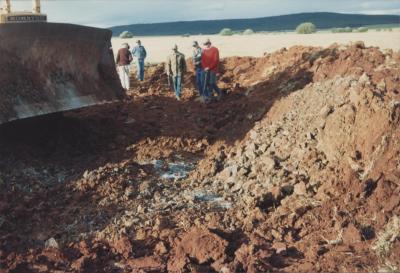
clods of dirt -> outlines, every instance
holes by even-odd
[[[398,54],[354,43],[350,45],[333,45],[327,48],[304,47],[298,46],[268,54],[261,58],[227,58],[222,61],[220,83],[224,93],[222,100],[205,104],[198,100],[192,73],[185,76],[183,98],[179,103],[167,85],[162,65],[149,67],[144,83],[131,82],[133,87],[125,101],[53,116],[7,124],[0,129],[0,272],[315,272],[360,272],[399,269],[400,168],[400,66]]]

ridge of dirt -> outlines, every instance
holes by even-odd
[[[399,269],[400,232],[395,224],[400,211],[400,61],[400,54],[390,51],[382,52],[377,48],[366,48],[360,41],[347,46],[335,45],[324,48],[296,46],[257,58],[227,58],[222,61],[220,80],[225,95],[221,101],[205,105],[197,100],[193,75],[185,77],[183,101],[178,103],[169,89],[162,65],[150,67],[146,73],[146,82],[140,84],[135,81],[126,101],[68,113],[7,124],[0,129],[0,272],[323,272],[340,272],[395,271]],[[377,252],[376,244],[386,251]]]

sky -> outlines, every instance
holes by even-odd
[[[314,12],[321,11],[347,13],[370,14],[395,14],[400,15],[400,0],[283,0],[107,0],[42,0],[42,11],[48,15],[48,20],[52,22],[64,22],[99,27],[107,27],[139,23],[149,23],[179,21],[207,20],[214,19],[254,18],[305,12]],[[32,0],[11,0],[13,10],[31,10]]]

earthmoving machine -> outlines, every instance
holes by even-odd
[[[111,47],[111,39],[112,33],[108,30],[69,24],[48,23],[46,15],[41,13],[40,0],[33,0],[33,12],[12,12],[10,0],[4,0],[4,6],[0,11],[0,124],[15,120],[86,107],[113,101],[123,97],[123,90],[115,69],[115,63]]]

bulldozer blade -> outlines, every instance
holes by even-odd
[[[22,23],[18,24],[0,24],[0,124],[15,120],[81,108],[118,100],[124,96],[124,92],[116,72],[114,58],[111,47],[111,31],[102,29],[67,24],[47,23]]]

